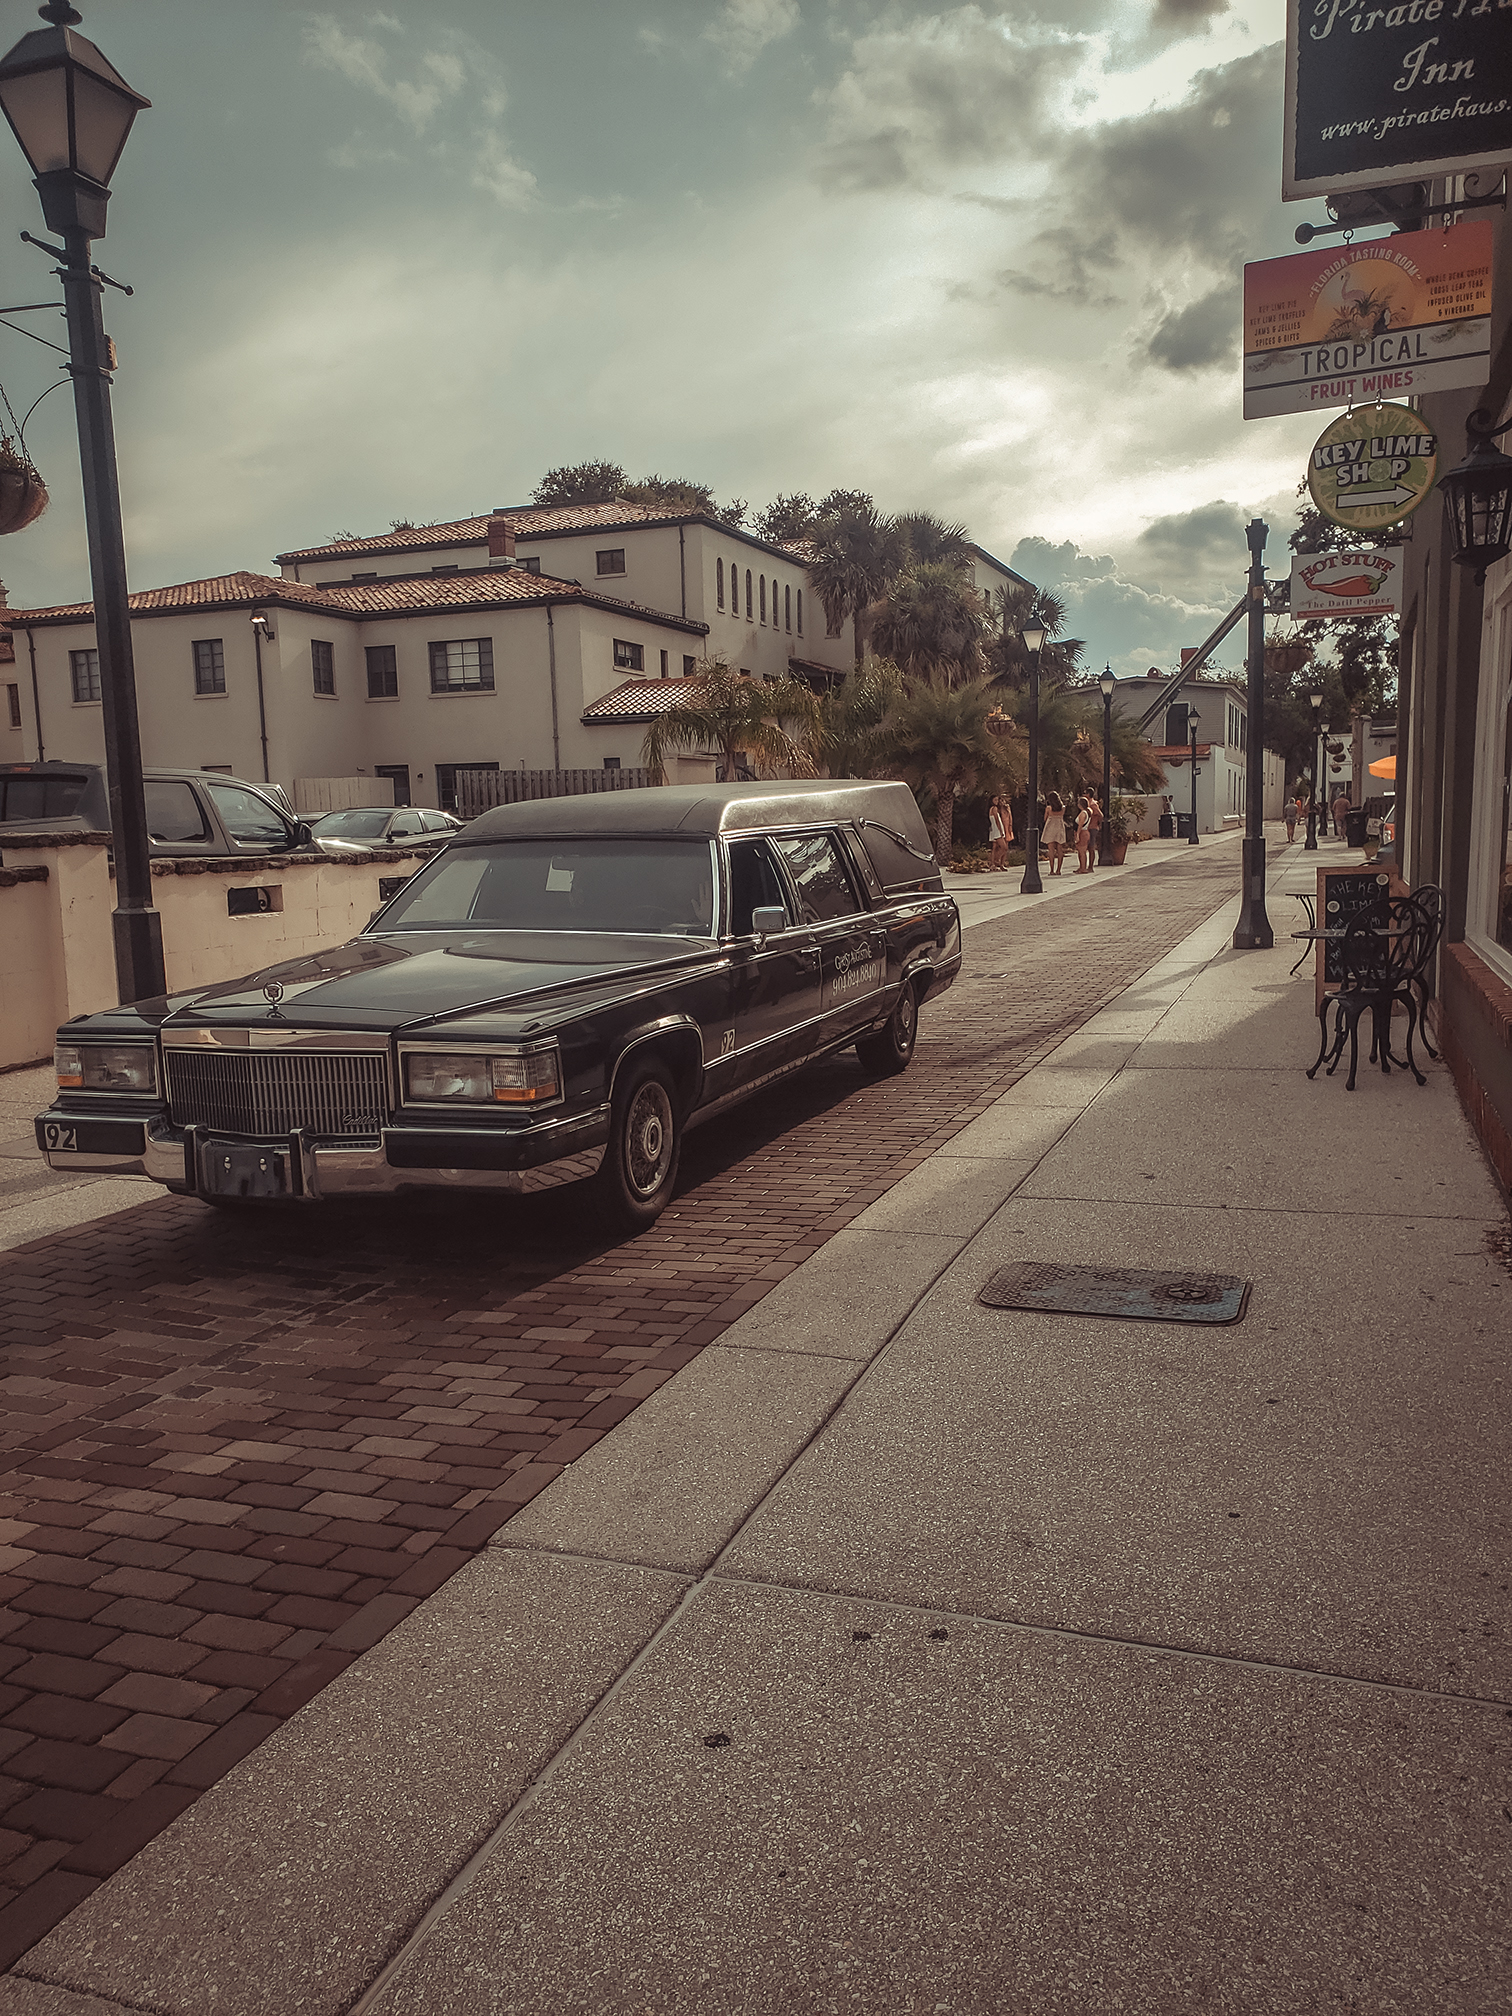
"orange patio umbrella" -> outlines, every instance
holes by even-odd
[[[1368,765],[1370,775],[1394,780],[1396,775],[1396,755],[1390,755]]]

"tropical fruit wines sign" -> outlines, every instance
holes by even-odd
[[[1420,231],[1247,264],[1244,270],[1244,415],[1247,419],[1481,385],[1489,375],[1493,227],[1477,219],[1443,230]],[[1505,17],[1512,32],[1511,0]]]
[[[1509,0],[1407,0],[1383,7],[1368,0],[1288,0],[1288,67],[1283,197],[1290,200],[1425,179],[1505,162],[1512,153],[1512,9]]]

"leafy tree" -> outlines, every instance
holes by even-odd
[[[811,776],[815,767],[809,751],[818,724],[818,708],[812,689],[791,677],[775,681],[756,680],[717,658],[701,660],[693,673],[691,689],[648,728],[643,744],[643,762],[664,780],[667,754],[679,749],[717,749],[725,779],[737,777],[742,756],[751,759],[757,770]]]
[[[875,509],[873,497],[864,491],[835,488],[825,495],[815,507],[818,521],[838,517],[847,511],[867,511]]]
[[[1065,687],[1058,679],[1042,677],[1039,714],[1040,788],[1070,795],[1089,788],[1101,790],[1103,763],[1103,710],[1101,692],[1095,689]],[[1111,724],[1112,775],[1115,785],[1139,791],[1157,790],[1164,782],[1164,768],[1148,741],[1136,732],[1135,725],[1115,712]],[[1027,737],[1029,706],[1027,693],[1020,693],[1009,704],[1014,718]]]
[[[820,517],[818,507],[807,493],[798,492],[790,495],[781,493],[752,520],[752,528],[760,537],[774,543],[795,542],[809,538]]]
[[[743,523],[747,509],[746,501],[737,499],[723,507],[719,506],[710,487],[690,480],[664,477],[654,474],[634,483],[623,485],[618,494],[635,503],[680,515],[708,515],[734,527]]]
[[[817,700],[817,723],[810,746],[817,765],[830,777],[872,777],[890,774],[883,728],[889,713],[904,691],[900,669],[888,660],[868,657],[859,673],[853,673]]]
[[[1395,704],[1398,666],[1396,617],[1368,617],[1308,619],[1307,629],[1320,641],[1329,644],[1346,705],[1337,717],[1341,722],[1352,711],[1378,713]],[[1317,509],[1304,482],[1298,485],[1297,523],[1288,541],[1293,552],[1310,554],[1344,550],[1361,544],[1363,535],[1346,530]]]
[[[957,682],[978,676],[982,668],[980,645],[986,617],[986,603],[958,566],[939,560],[915,564],[896,576],[868,616],[868,630],[878,653],[895,661],[908,682],[932,677]]]
[[[836,631],[849,616],[855,625],[854,664],[859,672],[865,657],[866,611],[883,596],[899,568],[902,551],[892,520],[883,517],[868,500],[864,505],[850,506],[819,524],[815,536],[815,551],[808,565],[809,579],[824,608],[830,624]]]
[[[931,804],[935,859],[942,868],[950,865],[956,808],[959,801],[987,790],[1009,789],[1024,776],[1023,744],[999,705],[999,697],[988,680],[982,677],[954,687],[923,680],[900,694],[879,731],[880,746],[891,773],[902,776]]]
[[[586,462],[577,465],[549,470],[537,485],[532,495],[533,505],[545,508],[609,502],[624,494],[627,480],[622,466],[608,462]]]

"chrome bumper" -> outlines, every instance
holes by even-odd
[[[608,1105],[589,1113],[522,1131],[385,1128],[378,1144],[345,1146],[295,1135],[259,1144],[284,1165],[284,1194],[291,1203],[438,1189],[525,1195],[584,1180],[597,1173],[608,1136]],[[121,1131],[138,1135],[141,1147],[70,1149],[43,1146],[44,1160],[56,1171],[146,1178],[182,1194],[213,1194],[215,1186],[206,1179],[204,1159],[213,1142],[195,1129],[177,1130],[160,1123],[124,1122]],[[540,1156],[525,1166],[454,1166],[439,1160],[450,1148],[463,1163],[470,1158],[486,1165],[490,1156]],[[54,1114],[37,1120],[39,1146],[49,1123],[55,1130],[81,1117]]]

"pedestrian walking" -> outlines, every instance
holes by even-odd
[[[1334,823],[1335,837],[1341,840],[1345,837],[1345,819],[1352,808],[1348,789],[1341,786],[1333,802],[1331,809]]]
[[[1088,792],[1087,797],[1087,807],[1089,819],[1089,868],[1095,869],[1100,852],[1101,841],[1100,837],[1104,819],[1104,815],[1096,792]]]
[[[1080,796],[1077,801],[1075,843],[1079,865],[1075,872],[1079,875],[1092,872],[1089,865],[1090,828],[1090,817],[1086,796]]]
[[[1067,847],[1067,835],[1064,803],[1056,792],[1047,794],[1045,814],[1041,838],[1047,850],[1050,865],[1049,871],[1052,876],[1060,874]]]
[[[1008,848],[1014,836],[1011,808],[1007,796],[999,795],[993,798],[989,807],[989,834],[991,845],[990,870],[997,872],[1006,872]]]
[[[1283,817],[1288,843],[1294,842],[1300,809],[1300,799],[1288,799],[1283,807]]]

